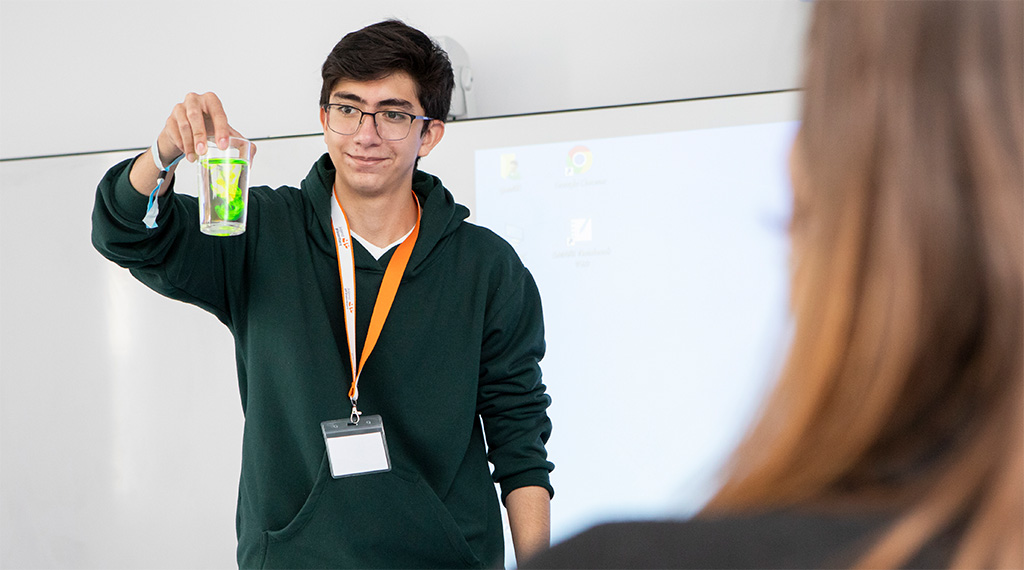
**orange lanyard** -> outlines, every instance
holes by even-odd
[[[356,309],[354,255],[351,234],[347,218],[336,195],[332,192],[334,199],[332,203],[332,221],[338,257],[339,273],[342,287],[347,338],[352,368],[352,382],[348,393],[352,406],[350,422],[357,425],[361,412],[357,411],[358,383],[363,367],[377,342],[391,308],[418,236],[421,218],[418,197],[413,193],[417,206],[417,220],[411,234],[398,246],[387,267],[378,293],[361,355],[357,365],[356,352],[355,309]]]

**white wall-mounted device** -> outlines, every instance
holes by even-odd
[[[446,36],[439,36],[434,38],[438,45],[447,52],[453,68],[455,83],[452,95],[451,105],[447,120],[455,120],[468,118],[476,116],[476,105],[475,92],[473,88],[473,74],[468,55],[465,49],[456,41]]]

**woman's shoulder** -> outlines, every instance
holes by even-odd
[[[665,520],[609,523],[596,526],[554,547],[529,561],[523,568],[827,568],[850,567],[887,527],[888,517],[869,515],[834,515],[781,511],[737,516],[703,517],[686,520]]]

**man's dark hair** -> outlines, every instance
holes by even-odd
[[[426,116],[444,121],[448,115],[454,83],[453,71],[447,53],[422,32],[398,20],[386,20],[347,34],[336,45],[326,59],[322,67],[323,82],[320,99],[320,107],[329,102],[331,91],[340,80],[369,81],[381,79],[397,72],[406,72],[416,84],[417,94]]]

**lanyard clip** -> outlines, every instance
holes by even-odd
[[[362,412],[358,411],[355,400],[352,400],[352,408],[350,416],[350,425],[358,425]]]

